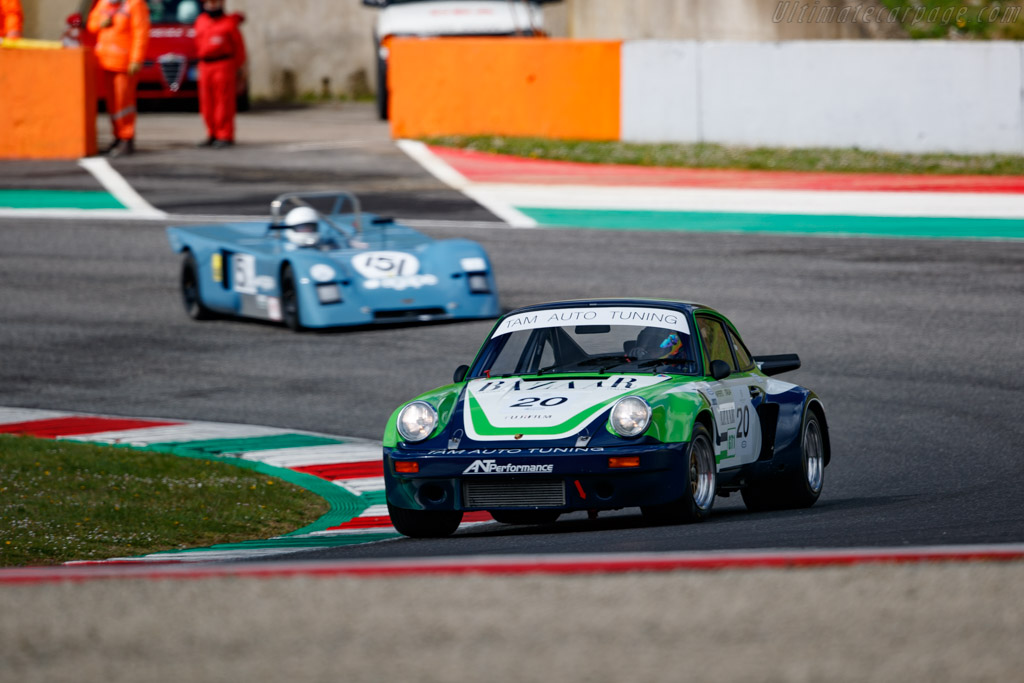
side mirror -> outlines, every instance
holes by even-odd
[[[464,364],[459,366],[458,366],[454,372],[453,379],[453,383],[459,383],[463,381],[469,370],[469,366]]]
[[[772,376],[801,368],[801,362],[797,354],[782,354],[780,355],[773,355],[757,356],[753,358],[761,372],[768,376]]]
[[[712,377],[716,380],[721,380],[727,378],[733,373],[728,363],[722,360],[713,360],[710,367]]]

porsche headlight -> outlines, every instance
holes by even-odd
[[[634,437],[644,432],[649,424],[651,416],[651,407],[644,399],[634,396],[627,396],[616,402],[612,408],[609,420],[613,430],[622,437]]]
[[[397,418],[397,428],[401,436],[408,442],[418,442],[424,440],[432,433],[438,422],[438,416],[436,410],[426,402],[420,401],[414,401],[403,408]]]

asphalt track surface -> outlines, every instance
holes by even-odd
[[[635,509],[602,515],[595,523],[578,514],[544,527],[479,527],[441,541],[399,541],[313,552],[303,557],[320,559],[451,555],[897,546],[1020,542],[1024,537],[1024,511],[1020,359],[1024,350],[1024,243],[587,231],[424,227],[434,238],[467,237],[480,241],[492,256],[505,308],[561,298],[648,296],[701,301],[731,316],[754,353],[799,352],[804,367],[785,379],[813,387],[826,402],[834,454],[820,502],[810,510],[750,514],[736,496],[716,501],[716,513],[708,523],[679,527],[645,527]],[[389,414],[401,401],[448,381],[455,366],[469,360],[492,323],[478,322],[295,334],[273,325],[234,320],[195,323],[183,315],[177,293],[178,258],[169,250],[161,222],[0,219],[0,405],[261,424],[378,439]],[[494,221],[490,213],[440,184],[393,147],[381,130],[355,116],[339,144],[282,140],[218,153],[170,143],[114,165],[148,201],[167,212],[261,214],[274,194],[297,188],[352,187],[365,196],[368,209],[412,219]],[[40,163],[37,178],[64,171]]]
[[[1001,681],[1017,679],[1024,663],[1021,566],[1019,562],[577,576],[287,579],[180,581],[105,581],[0,587],[0,660],[12,681],[431,681],[482,680],[648,681],[717,679],[736,681]],[[788,378],[817,389],[829,412],[835,454],[820,504],[806,511],[749,514],[735,498],[719,499],[710,522],[689,527],[647,527],[631,512],[528,529],[492,527],[443,541],[399,540],[333,551],[339,557],[362,557],[864,546],[1019,542],[1024,539],[1020,418],[1024,243],[862,240],[655,233],[427,228],[436,237],[468,236],[484,243],[494,260],[506,307],[559,297],[644,295],[698,299],[732,316],[755,353],[799,352],[805,366]],[[190,322],[181,311],[176,292],[177,260],[155,222],[0,220],[0,405],[252,423],[376,438],[397,403],[443,381],[472,354],[489,325],[485,322],[293,335],[282,328],[240,321]],[[271,196],[299,185],[355,187],[373,210],[410,218],[493,221],[487,212],[439,184],[394,150],[372,112],[317,110],[307,113],[256,113],[239,118],[241,146],[222,156],[189,148],[202,132],[196,118],[142,116],[139,155],[115,166],[157,208],[178,213],[263,213]],[[0,164],[0,187],[100,188],[72,164]]]

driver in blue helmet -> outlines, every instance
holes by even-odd
[[[683,335],[677,331],[663,328],[647,327],[640,332],[630,355],[638,360],[659,359],[675,359],[686,360]]]

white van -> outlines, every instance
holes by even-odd
[[[374,40],[378,73],[377,88],[378,113],[381,119],[388,119],[387,59],[389,38],[406,36],[432,37],[437,36],[544,36],[542,4],[560,0],[363,0],[364,5],[381,9],[374,28]]]

